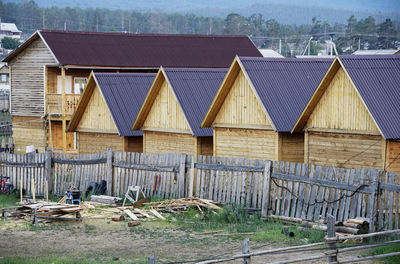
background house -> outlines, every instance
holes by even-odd
[[[75,145],[76,135],[65,133],[67,127],[89,75],[92,70],[107,72],[157,72],[160,65],[175,67],[228,67],[236,54],[251,56],[262,56],[247,36],[180,35],[106,33],[100,32],[75,32],[42,30],[34,33],[31,37],[2,61],[8,62],[12,74],[11,83],[11,112],[13,120],[13,131],[16,150],[24,151],[26,146],[33,145],[41,151],[51,145],[57,150],[67,152],[76,153]],[[52,134],[58,134],[62,137],[53,137],[50,145],[50,125],[53,129]]]
[[[133,125],[132,129],[137,130],[143,130],[143,151],[146,153],[183,153],[194,155],[196,159],[198,155],[212,155],[213,151],[213,133],[211,128],[200,128],[201,121],[205,114],[217,91],[225,76],[227,69],[189,69],[167,68],[161,67],[153,84]]]
[[[392,171],[400,171],[400,95],[399,91],[400,83],[400,57],[396,55],[378,56],[340,56],[335,59],[326,75],[297,122],[293,130],[295,132],[305,131],[305,160],[315,164],[351,168],[363,168],[367,167]]]
[[[212,127],[214,132],[214,156],[242,157],[253,159],[283,160],[297,162],[303,162],[303,148],[304,144],[303,133],[291,134],[290,132],[305,106],[325,74],[331,63],[330,59],[289,59],[236,57],[227,74],[202,123],[201,127]]]
[[[77,132],[77,143],[78,153],[83,154],[101,152],[105,152],[109,146],[115,151],[134,152],[142,152],[143,148],[142,131],[133,131],[130,129],[148,92],[156,74],[150,73],[92,73],[89,78],[87,86],[82,95],[68,128],[68,132]]]

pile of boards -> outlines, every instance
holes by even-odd
[[[24,204],[20,206],[12,208],[4,208],[1,215],[5,218],[11,217],[21,219],[31,219],[32,217],[36,217],[40,219],[53,220],[68,220],[72,219],[81,220],[80,212],[82,209],[79,205],[75,205],[67,204],[52,202],[38,202],[34,203],[30,203]],[[61,218],[62,216],[74,214],[75,218]]]
[[[211,200],[194,197],[190,197],[188,198],[166,200],[161,202],[157,202],[145,203],[147,205],[159,211],[167,212],[172,213],[178,213],[186,210],[190,208],[198,209],[201,212],[203,212],[203,209],[207,209],[215,211],[221,209],[219,202],[215,202]]]

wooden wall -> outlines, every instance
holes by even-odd
[[[383,169],[383,150],[384,144],[382,136],[337,133],[315,132],[309,132],[309,136],[306,135],[304,147],[305,149],[304,161],[307,162],[307,151],[309,148],[309,160],[310,164],[314,164],[326,166],[331,166],[347,168],[370,168]]]
[[[143,140],[143,153],[183,153],[197,156],[197,138],[193,136],[188,134],[172,133],[162,132],[148,131],[144,131]]]
[[[228,128],[214,128],[214,156],[237,157],[241,157],[251,159],[264,159],[275,160],[275,150],[277,133],[271,130],[244,129]]]
[[[400,172],[400,141],[386,141],[386,162],[385,167],[386,165],[386,170],[389,171]]]
[[[62,122],[60,121],[51,121],[51,125],[52,126],[48,125],[48,129],[49,131],[51,126],[51,133],[52,147],[61,149],[63,148],[62,143]],[[67,145],[67,149],[70,150],[74,149],[75,137],[75,133],[73,132],[68,132],[67,134],[66,132]],[[48,138],[47,143],[48,141],[48,145],[50,148],[50,133],[47,133]]]
[[[197,137],[198,143],[197,141],[198,148],[198,152],[197,150],[198,155],[212,156],[213,154],[213,137]]]
[[[191,133],[191,130],[182,110],[171,88],[165,79],[162,84],[159,92],[141,129],[144,130],[158,130],[168,132]]]
[[[213,123],[213,127],[245,127],[249,128],[254,127],[259,127],[270,128],[271,124],[264,110],[256,96],[249,82],[241,70],[233,83],[233,84]]]
[[[34,42],[9,63],[11,72],[11,110],[13,115],[26,116],[41,116],[44,112],[44,64],[56,64],[56,62],[51,54],[40,38]]]
[[[92,95],[84,112],[77,128],[77,131],[86,132],[93,132],[114,133],[118,132],[110,112],[102,95],[99,89],[96,87],[94,90]]]
[[[329,85],[327,89],[313,111],[313,112],[308,120],[306,127],[312,127],[316,129],[320,128],[324,129],[339,130],[346,132],[361,132],[364,134],[371,134],[378,135],[379,131],[357,92],[346,74],[342,68],[340,68]]]
[[[79,154],[87,154],[99,152],[105,152],[109,146],[115,151],[124,151],[124,138],[116,134],[98,133],[94,133],[78,132],[78,138]]]
[[[57,76],[61,75],[61,70],[60,68],[52,67],[48,67],[47,69],[46,76],[47,92],[50,93],[57,93]],[[87,69],[67,69],[66,72],[66,76],[72,76],[72,93],[75,93],[74,88],[74,78],[88,78],[90,74],[91,70]]]
[[[45,131],[44,124],[43,120],[39,117],[25,116],[12,116],[12,120],[13,126],[12,128],[13,132],[14,145],[15,149],[15,153],[25,153],[26,146],[32,145],[40,151],[38,152],[43,152],[45,149],[46,136]],[[20,152],[16,151],[20,148]]]
[[[304,134],[302,133],[293,133],[295,134],[287,133],[279,133],[280,143],[279,150],[278,148],[279,153],[279,157],[278,160],[285,161],[300,163],[304,163]]]
[[[127,152],[143,152],[143,136],[132,136],[130,137],[124,137],[125,142],[124,151]]]

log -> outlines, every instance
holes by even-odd
[[[112,221],[118,221],[116,222],[123,221],[125,220],[125,217],[122,215],[114,215],[111,217]]]
[[[355,223],[351,222],[345,221],[343,222],[343,226],[348,227],[359,229],[362,228],[362,224]]]
[[[120,199],[122,198],[109,196],[103,195],[92,195],[91,197],[91,201],[94,202],[105,204],[109,204],[114,205],[119,201],[123,199]]]
[[[327,226],[322,224],[315,223],[307,221],[302,221],[301,224],[301,226],[314,229],[319,230],[327,231],[325,230],[327,230]]]
[[[132,227],[137,226],[141,224],[139,221],[133,221],[128,223],[128,227]]]
[[[343,226],[343,227],[338,226],[340,227],[336,227],[335,230],[339,232],[345,233],[352,234],[354,235],[359,234],[360,230],[356,228],[347,227]]]
[[[283,216],[273,215],[268,215],[267,218],[271,218],[272,219],[285,221],[295,223],[302,223],[303,221],[303,219],[299,218],[295,218]]]

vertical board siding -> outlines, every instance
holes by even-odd
[[[224,125],[231,125],[244,126],[248,125],[253,126],[272,126],[260,102],[257,98],[254,90],[242,71],[240,71],[233,83],[233,84],[230,90],[213,122],[213,126],[217,126],[224,127]]]
[[[380,133],[372,118],[357,92],[351,81],[342,68],[340,68],[316,106],[308,120],[306,127],[322,128],[329,129],[337,129],[355,131],[359,131],[376,133]]]
[[[125,152],[114,152],[112,163],[112,177],[107,176],[107,152],[93,154],[79,155],[52,153],[52,172],[46,176],[45,167],[46,153],[14,154],[0,153],[0,175],[10,177],[9,182],[16,188],[20,188],[20,180],[28,196],[32,196],[32,180],[34,180],[36,197],[46,196],[46,177],[49,177],[49,188],[54,195],[63,196],[66,190],[73,186],[84,193],[91,182],[99,183],[103,180],[112,179],[111,195],[123,197],[128,186],[140,186],[146,196],[155,196],[167,199],[171,198],[195,196],[247,208],[261,209],[267,207],[269,214],[313,220],[325,219],[328,214],[332,214],[338,222],[357,217],[373,218],[377,230],[390,230],[399,228],[400,186],[398,173],[381,171],[377,179],[379,170],[369,169],[349,169],[311,165],[308,169],[307,164],[290,162],[274,162],[270,173],[265,170],[266,160],[251,160],[244,158],[227,158],[201,155],[197,157],[198,162],[194,164],[194,157],[180,154],[156,154]],[[263,197],[269,194],[268,204],[263,204]],[[327,182],[334,185],[325,186],[320,182]],[[270,183],[269,189],[263,185]],[[361,188],[368,188],[360,192]],[[316,183],[309,180],[320,181]],[[188,190],[193,189],[193,194]],[[377,196],[371,195],[376,192]]]

